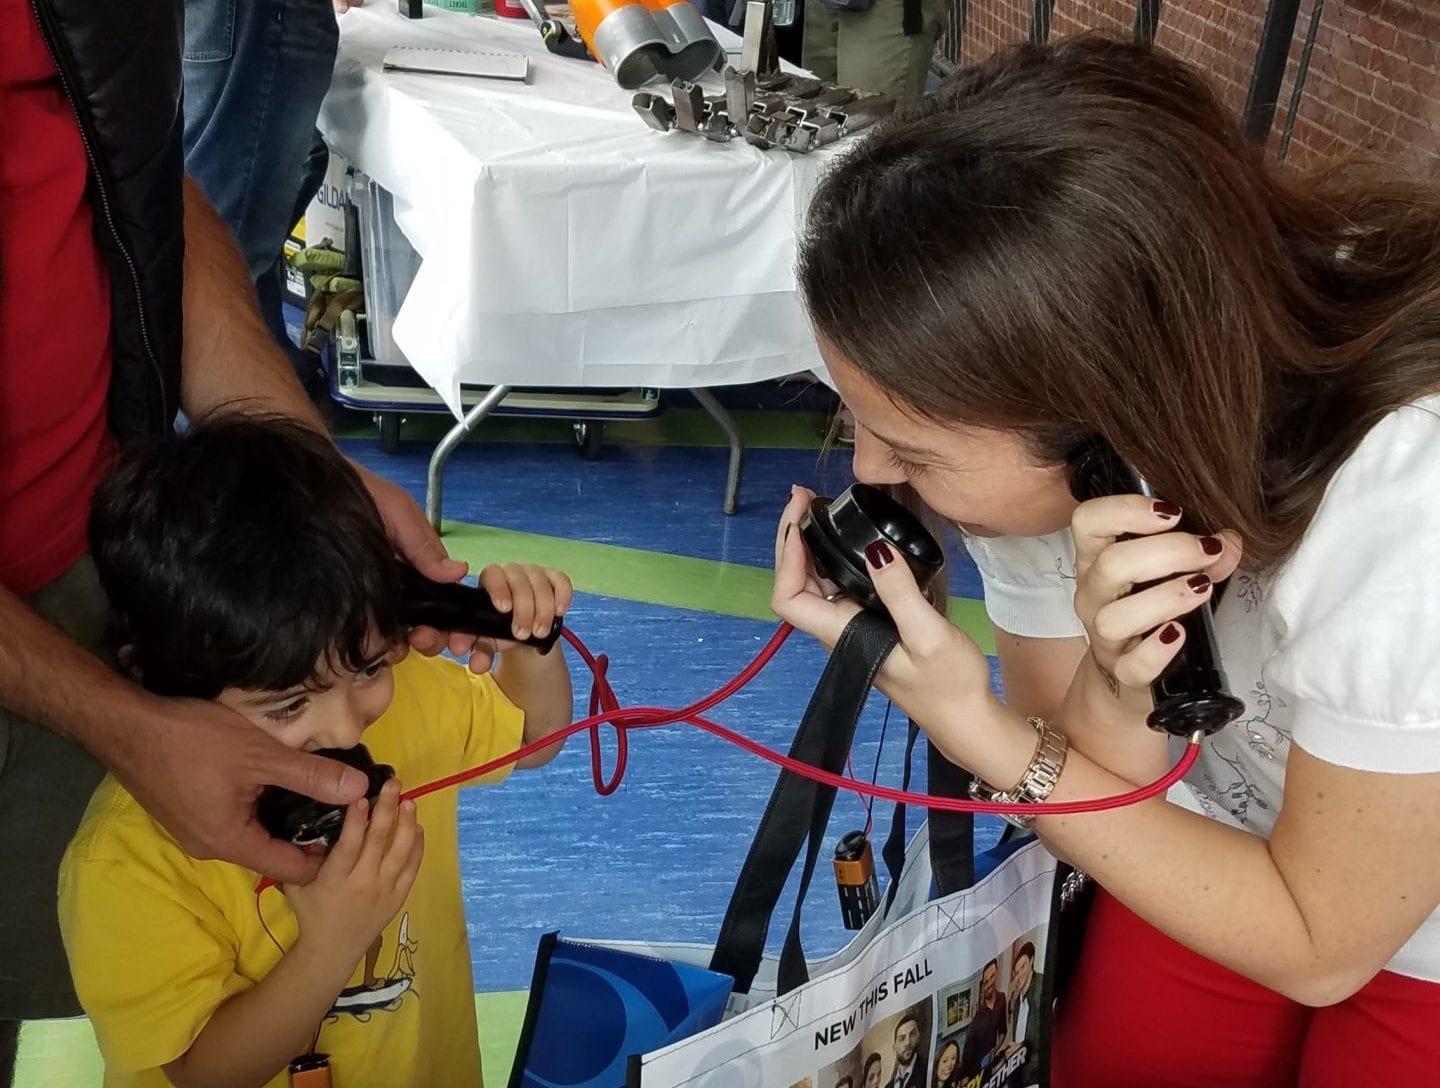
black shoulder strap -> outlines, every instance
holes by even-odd
[[[971,813],[932,810],[928,813],[930,861],[938,893],[942,897],[970,887],[974,882],[974,821]],[[927,793],[934,796],[960,799],[968,795],[970,774],[950,764],[927,739]],[[882,854],[889,876],[886,904],[887,909],[893,902],[904,866],[908,839],[906,805],[897,803]],[[911,785],[914,747],[919,734],[918,728],[912,720],[909,725],[901,789],[908,791]]]
[[[772,915],[804,842],[810,842],[800,896],[787,941],[795,949],[788,958],[791,965],[798,953],[803,970],[798,933],[799,906],[815,866],[836,793],[835,789],[782,770],[763,815],[724,916],[709,969],[733,976],[737,993],[748,993],[760,964]],[[862,707],[877,671],[899,638],[888,617],[863,611],[847,626],[829,660],[790,748],[789,757],[837,774],[844,768]]]
[[[971,887],[975,881],[974,850],[974,813],[931,810],[929,814],[929,839],[931,860],[939,895],[943,897]],[[948,761],[932,742],[927,742],[927,792],[935,796],[956,799],[967,798],[972,775]]]
[[[904,869],[906,849],[908,844],[907,809],[905,803],[897,803],[893,809],[890,830],[882,849],[882,855],[889,877],[884,906],[889,909],[898,891],[900,879]],[[913,720],[908,720],[908,728],[901,787],[906,793],[911,789],[914,748],[920,732]]]

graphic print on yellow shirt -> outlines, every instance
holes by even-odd
[[[404,912],[399,920],[394,957],[388,970],[384,975],[376,975],[376,968],[385,945],[383,933],[377,937],[368,951],[359,983],[343,989],[330,1010],[327,1021],[346,1014],[362,1018],[373,1012],[390,1010],[397,1006],[412,990],[416,973],[415,956],[419,949],[418,939],[412,942],[409,931],[409,912]]]
[[[105,1088],[170,1088],[161,1067],[185,1053],[221,1003],[264,980],[299,934],[295,915],[279,888],[256,895],[257,874],[221,861],[195,861],[112,779],[98,790],[62,866],[60,914],[63,933],[81,1001],[92,1020],[106,1065]],[[459,872],[456,791],[447,789],[421,798],[416,805],[426,838],[424,859],[406,902],[356,969],[321,1026],[319,1049],[330,1054],[334,1088],[392,1088],[396,1085],[481,1085],[468,941]],[[362,738],[376,760],[393,765],[405,787],[415,786],[512,752],[520,745],[524,715],[508,701],[490,676],[476,677],[461,665],[412,653],[395,668],[395,700]],[[286,1088],[289,1076],[282,1070],[265,1088]],[[504,770],[482,781],[500,781]]]

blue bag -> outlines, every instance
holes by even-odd
[[[626,1083],[630,1056],[653,1051],[719,1024],[733,985],[731,977],[696,967],[595,945],[565,940],[552,932],[541,939],[531,993],[541,998],[530,1003],[522,1035],[522,1056],[514,1065],[509,1088],[607,1088]]]

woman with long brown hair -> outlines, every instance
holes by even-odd
[[[995,789],[1038,800],[1058,766],[1050,801],[1112,796],[1162,776],[1179,750],[1145,725],[1151,682],[1186,642],[1178,617],[1212,604],[1220,652],[1244,714],[1205,741],[1195,770],[1167,796],[1117,811],[1035,820],[1041,839],[1100,885],[1077,974],[1057,1007],[1056,1086],[1431,1084],[1440,1062],[1440,504],[1440,203],[1434,190],[1355,169],[1286,175],[1265,162],[1199,74],[1163,53],[1098,37],[1011,49],[967,70],[871,135],[829,173],[814,198],[801,255],[801,285],[832,377],[857,420],[855,475],[871,483],[908,483],[935,513],[959,526],[983,578],[1007,696],[991,695],[984,654],[929,607],[884,544],[871,550],[870,571],[902,637],[879,682],[953,760]],[[812,496],[796,490],[777,536],[776,613],[830,643],[857,607],[827,598],[793,529]],[[1073,500],[1067,456],[1100,436],[1162,495]]]

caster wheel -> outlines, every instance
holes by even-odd
[[[583,458],[592,461],[599,458],[604,439],[605,427],[604,421],[591,420],[573,422],[576,443]]]
[[[382,412],[377,414],[377,419],[380,449],[387,454],[393,454],[397,452],[398,448],[401,420],[400,414],[395,412]]]

